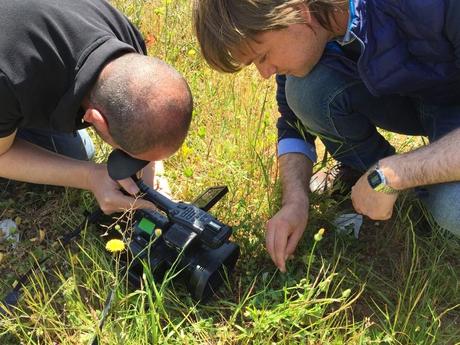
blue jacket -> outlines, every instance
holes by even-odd
[[[427,103],[442,104],[460,103],[460,0],[350,0],[350,19],[348,31],[343,40],[343,44],[356,39],[362,48],[357,62],[347,57],[340,49],[337,43],[329,44],[320,62],[351,76],[361,79],[371,93],[376,96],[392,94],[421,98]],[[278,122],[279,138],[279,154],[290,152],[300,152],[296,149],[292,150],[282,145],[284,139],[305,138],[297,131],[292,129],[288,124],[294,122],[295,116],[288,106],[284,94],[285,76],[277,76],[278,89],[277,98],[281,117]],[[306,139],[312,144],[314,137],[310,136]],[[312,159],[316,158],[304,152]],[[305,147],[311,151],[311,147]]]

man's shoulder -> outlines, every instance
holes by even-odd
[[[12,1],[0,1],[0,17],[6,20],[9,18],[16,19],[21,16],[24,19],[30,18],[38,21],[40,18],[55,17],[58,15],[63,15],[75,13],[75,12],[91,14],[96,8],[99,12],[94,14],[99,15],[104,12],[109,11],[114,8],[109,3],[103,0],[16,0]],[[27,22],[23,24],[31,25],[34,22]],[[19,21],[15,24],[22,25],[20,24],[25,21]]]
[[[49,34],[57,34],[60,32],[68,32],[80,27],[80,35],[84,36],[89,28],[104,28],[108,33],[119,30],[119,26],[133,26],[127,18],[107,1],[103,0],[19,0],[9,1],[5,0],[0,2],[0,26],[3,32],[7,31],[12,33],[25,32],[39,32],[45,26],[49,30]]]
[[[430,14],[444,14],[446,10],[451,3],[458,3],[458,0],[402,0],[404,1],[396,0],[365,0],[368,13],[379,12],[389,14],[394,18],[400,18],[417,20],[418,19],[424,19],[425,26],[427,18],[431,18]]]
[[[139,32],[123,14],[104,0],[0,0],[0,27],[2,31],[0,38],[0,69],[8,78],[11,90],[2,101],[13,100],[19,105],[20,115],[6,118],[1,114],[3,123],[7,123],[9,127],[51,128],[68,131],[73,130],[77,119],[81,100],[91,86],[103,65],[119,52],[132,51],[143,53],[145,45]]]
[[[143,53],[143,43],[142,36],[124,15],[104,0],[17,0],[11,1],[1,0],[0,5],[0,27],[2,31],[0,38],[0,68],[10,79],[14,85],[20,85],[28,75],[28,71],[33,67],[38,78],[52,69],[58,74],[62,70],[76,69],[92,47],[103,41],[107,41],[110,37],[131,46],[139,53]]]

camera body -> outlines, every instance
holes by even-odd
[[[205,243],[197,233],[170,219],[160,212],[151,210],[136,210],[131,220],[132,233],[126,256],[122,257],[125,269],[130,282],[133,286],[140,286],[145,267],[149,268],[156,281],[161,282],[168,271],[174,266],[174,272],[178,273],[175,279],[185,283],[189,292],[195,300],[204,302],[210,298],[220,286],[225,278],[235,267],[239,254],[239,247],[227,239],[216,241],[212,239],[213,247]],[[219,187],[220,191],[227,187]]]
[[[150,187],[134,175],[131,175],[141,191],[141,197],[155,204],[159,210],[136,210],[128,224],[133,229],[126,254],[121,256],[124,268],[131,284],[138,287],[141,283],[145,268],[149,269],[157,282],[161,282],[168,271],[174,268],[174,279],[185,283],[189,292],[195,300],[203,302],[209,299],[214,294],[234,268],[239,256],[239,246],[228,240],[233,231],[231,227],[221,222],[207,211],[228,192],[227,187],[215,187],[209,188],[191,203],[175,202]],[[121,166],[140,164],[139,161],[116,149],[109,157],[108,170],[111,177],[115,179],[125,178],[117,168]],[[130,170],[138,169],[137,165]]]

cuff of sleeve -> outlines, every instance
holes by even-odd
[[[314,163],[316,162],[317,156],[315,146],[301,139],[291,138],[287,138],[279,141],[278,144],[278,157],[288,153],[302,153]]]

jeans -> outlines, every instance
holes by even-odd
[[[86,130],[80,130],[73,133],[66,133],[56,132],[49,130],[23,129],[19,129],[16,136],[17,137],[37,145],[48,150],[79,160],[90,160],[94,155],[95,149],[92,141]]]
[[[456,128],[460,127],[460,105],[448,106],[438,106],[427,104],[419,99],[395,95],[376,97],[372,95],[361,81],[343,74],[320,63],[306,76],[301,78],[289,76],[286,81],[286,97],[289,105],[306,129],[320,138],[327,150],[336,160],[356,169],[364,172],[380,159],[395,153],[395,148],[377,131],[377,127],[401,134],[427,136],[430,141],[434,141]],[[421,200],[432,214],[438,225],[460,237],[460,181],[423,187],[423,193],[418,193]]]

